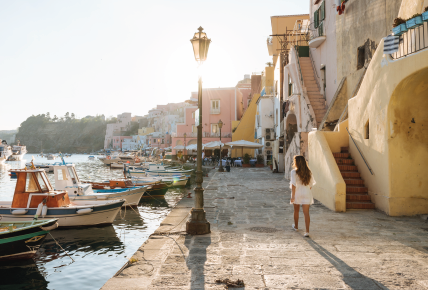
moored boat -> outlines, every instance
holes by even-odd
[[[9,222],[0,221],[0,261],[5,260],[30,259],[35,255],[40,247],[49,231],[54,229],[58,226],[57,219],[50,219],[46,220],[20,221],[7,221]]]
[[[112,224],[116,216],[125,200],[114,200],[110,201],[106,200],[98,201],[74,200],[71,202],[67,192],[54,190],[43,169],[37,169],[33,167],[32,169],[14,169],[9,171],[17,175],[17,180],[15,190],[12,201],[0,201],[0,214],[2,217],[2,222],[19,221],[25,221],[32,220],[35,214],[40,212],[39,220],[58,219],[59,227],[65,227],[88,226],[104,224]]]
[[[23,156],[27,153],[26,146],[20,145],[19,139],[18,142],[17,140],[18,145],[13,145],[12,150],[12,155],[9,156],[8,161],[21,161],[23,160]]]

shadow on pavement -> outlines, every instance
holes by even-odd
[[[389,289],[381,283],[363,275],[348,265],[343,261],[324,248],[313,240],[309,238],[305,238],[306,242],[317,252],[334,266],[342,275],[342,280],[352,289],[363,289],[367,290],[374,289]]]
[[[211,243],[211,236],[195,236],[187,235],[185,241],[185,246],[189,249],[189,253],[186,262],[187,267],[191,272],[191,285],[190,289],[205,289],[205,279],[204,266],[207,260],[207,248]]]

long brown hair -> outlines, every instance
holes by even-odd
[[[308,185],[310,182],[312,174],[308,166],[305,158],[301,155],[295,155],[294,157],[294,161],[293,166],[296,170],[296,173],[299,177],[303,185]]]

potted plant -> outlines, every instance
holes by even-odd
[[[417,27],[423,24],[422,17],[422,15],[418,13],[419,14],[414,14],[411,18],[406,21],[406,25],[407,29],[412,29]]]
[[[394,34],[394,35],[398,36],[402,34],[408,30],[406,25],[406,21],[404,19],[400,18],[396,18],[394,21],[393,25],[393,29],[392,30]]]
[[[271,161],[267,161],[267,165],[269,166],[272,171],[273,167],[273,166]]]
[[[422,19],[424,22],[428,22],[428,6],[424,8],[424,12],[422,14]]]
[[[250,164],[250,156],[247,152],[244,156],[243,161],[243,163],[242,167],[248,167],[252,166]]]
[[[257,160],[256,167],[264,167],[264,156],[260,154],[258,155],[257,156]]]

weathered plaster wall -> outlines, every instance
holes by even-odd
[[[337,164],[332,153],[341,151],[336,151],[336,147],[339,146],[347,147],[347,133],[345,129],[347,125],[347,120],[339,125],[339,131],[335,132],[314,131],[309,133],[309,165],[316,183],[312,189],[313,196],[331,210],[339,212],[346,212],[346,186]]]
[[[356,86],[363,70],[364,69],[357,70],[358,47],[362,46],[369,40],[374,41],[377,46],[381,39],[391,33],[393,20],[398,16],[402,0],[351,0],[346,3],[345,13],[341,15],[336,15],[337,62],[337,79],[341,80],[343,77],[347,77],[347,95],[349,99]]]
[[[404,19],[407,19],[414,15],[414,14],[423,12],[423,8],[427,6],[428,6],[428,0],[402,0],[398,16]]]
[[[303,155],[307,160],[308,158],[308,133],[306,132],[299,132],[295,133],[290,145],[285,155],[285,169],[284,174],[286,179],[290,179],[290,173],[293,168],[292,167],[295,154],[296,155]]]
[[[423,144],[427,141],[419,133],[415,133],[415,125],[409,117],[416,118],[418,126],[428,126],[424,117],[428,108],[419,98],[424,94],[425,100],[428,93],[426,86],[419,83],[425,83],[428,78],[428,50],[426,49],[403,58],[395,60],[383,55],[383,40],[382,40],[369,66],[357,96],[348,101],[349,129],[359,148],[375,175],[371,175],[358,151],[350,140],[350,152],[358,166],[361,175],[377,208],[392,216],[428,213],[428,191],[426,191],[425,174],[420,175],[419,172],[428,172],[427,152],[428,144]],[[365,126],[369,120],[369,138],[365,140]]]
[[[321,78],[322,74],[320,68],[321,64],[325,64],[326,79],[325,77],[326,84],[325,93],[327,106],[329,105],[339,84],[340,79],[337,79],[337,59],[336,20],[336,8],[332,6],[336,0],[325,0],[325,19],[323,22],[326,39],[318,48],[310,48],[316,68],[316,74],[319,78],[319,82],[321,87],[323,86],[323,82]],[[322,3],[321,0],[319,4],[310,5],[311,22],[313,22],[314,13]],[[315,2],[310,0],[311,4]]]
[[[321,130],[325,128],[326,130],[333,129],[335,128],[332,128],[326,127],[327,123],[338,120],[340,117],[343,111],[346,106],[348,100],[347,95],[347,83],[346,78],[343,78],[340,83],[334,96],[329,105],[326,113],[318,129]]]

